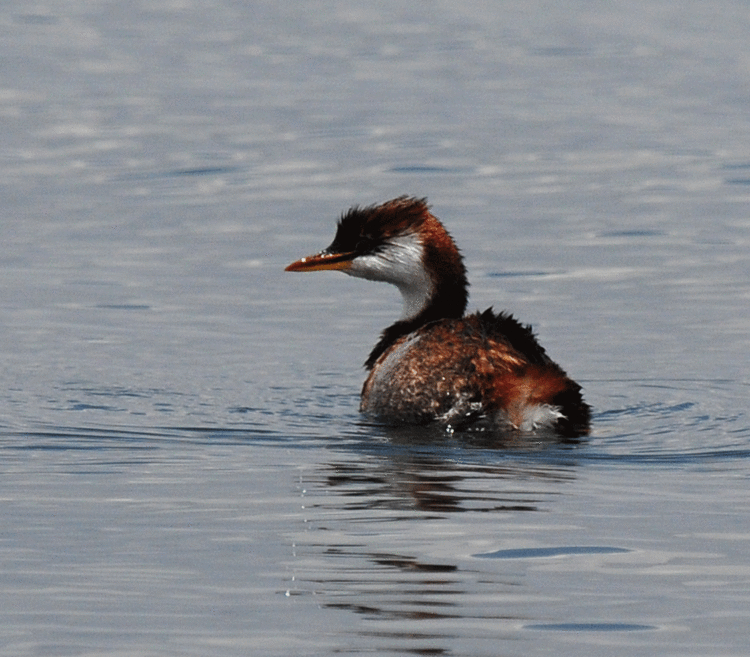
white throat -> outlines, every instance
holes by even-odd
[[[344,271],[350,275],[366,279],[391,283],[399,288],[403,298],[403,310],[400,320],[409,320],[415,317],[428,305],[434,294],[434,284],[424,265],[424,248],[418,234],[414,233],[389,238],[384,246],[376,253],[358,257],[353,260],[350,268]]]

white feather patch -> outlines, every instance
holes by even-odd
[[[530,406],[524,410],[523,419],[518,429],[522,431],[532,431],[540,428],[551,427],[560,419],[564,417],[558,407],[547,404],[539,404],[541,405]]]
[[[390,237],[377,253],[360,256],[353,260],[350,268],[343,271],[350,275],[371,280],[390,283],[398,287],[402,295],[404,304],[401,320],[407,320],[417,316],[429,302],[434,292],[434,284],[425,268],[423,260],[424,249],[418,233]]]

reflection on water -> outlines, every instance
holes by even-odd
[[[660,629],[660,645],[678,641],[683,629],[674,625],[671,605],[661,603],[664,587],[673,586],[674,564],[683,564],[684,577],[710,582],[713,571],[701,540],[685,539],[678,552],[666,553],[644,536],[688,530],[679,520],[695,503],[689,496],[674,501],[673,531],[650,499],[659,488],[659,477],[607,469],[610,480],[600,493],[588,487],[597,453],[588,440],[577,446],[532,440],[524,447],[501,451],[475,444],[476,436],[443,434],[428,444],[422,431],[382,429],[332,449],[331,457],[306,472],[299,485],[305,528],[294,535],[294,574],[288,593],[294,599],[312,598],[327,611],[344,611],[361,620],[349,632],[380,654],[450,654],[497,655],[499,640],[505,647],[534,638],[550,650],[566,636],[574,636],[579,645],[595,646],[602,634],[617,636],[616,645],[635,650],[644,631]],[[641,538],[633,537],[631,523],[618,508],[618,499],[630,498],[628,514],[637,514]],[[697,466],[712,459],[693,455]],[[644,498],[637,509],[632,504],[633,495]],[[636,608],[628,603],[635,595],[642,602]]]
[[[569,632],[625,632],[653,630],[658,628],[652,625],[621,623],[552,623],[550,624],[530,624],[525,626],[525,629],[538,630],[549,630]]]
[[[510,510],[519,511],[532,511],[537,510],[533,499],[524,498],[520,499],[494,496],[473,497],[465,487],[466,474],[449,476],[434,472],[426,462],[407,469],[397,468],[396,472],[373,473],[346,466],[335,468],[335,474],[328,477],[328,484],[350,499],[348,506],[356,508],[384,507],[389,508],[412,508],[427,513],[452,513],[471,510],[496,511]],[[364,497],[361,502],[355,500],[360,494]],[[481,508],[476,508],[472,502],[481,504]],[[423,471],[424,466],[428,468],[427,472]]]
[[[403,451],[385,458],[368,459],[363,462],[332,463],[325,466],[328,473],[320,473],[320,484],[334,490],[347,501],[345,508],[368,510],[377,507],[392,509],[408,509],[429,514],[438,514],[464,512],[537,511],[539,489],[525,487],[513,482],[565,482],[574,479],[572,468],[552,468],[524,464],[491,466],[457,463],[449,459]]]
[[[510,632],[529,617],[513,608],[513,600],[525,597],[522,570],[492,571],[471,556],[474,544],[501,539],[505,522],[529,516],[528,524],[535,525],[532,516],[549,510],[549,506],[575,479],[575,468],[532,458],[496,458],[488,464],[489,454],[454,442],[430,449],[423,443],[407,447],[404,431],[397,433],[395,441],[367,450],[358,458],[349,450],[306,475],[304,482],[305,533],[295,541],[295,552],[307,565],[296,574],[294,594],[310,591],[325,608],[348,611],[372,623],[361,626],[358,633],[380,649],[398,654],[411,653],[449,654],[449,644],[464,634],[460,627],[470,623],[481,646],[481,635]]]
[[[616,554],[630,552],[626,549],[602,546],[560,546],[562,547],[532,548],[509,550],[499,550],[491,553],[479,554],[473,556],[479,557],[501,559],[526,559],[547,558],[572,555],[601,554]]]

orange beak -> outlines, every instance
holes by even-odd
[[[285,271],[302,272],[330,270],[346,270],[351,267],[351,263],[355,256],[355,252],[341,253],[331,253],[324,251],[314,255],[304,257],[292,263],[285,268]]]

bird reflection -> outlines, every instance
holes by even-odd
[[[498,441],[502,441],[505,448],[515,447],[526,454],[541,452],[547,447],[562,444],[560,435],[549,436],[514,434],[503,435],[496,432],[482,432],[463,434],[457,439],[442,432],[442,442],[436,436],[439,430],[422,427],[383,428],[389,441],[382,454],[386,458],[333,462],[322,467],[319,483],[338,492],[346,509],[375,509],[380,508],[417,510],[432,514],[439,514],[472,511],[495,512],[538,511],[539,493],[532,489],[520,488],[513,482],[535,480],[566,482],[574,478],[570,454],[559,455],[554,459],[527,460],[523,458],[509,459],[507,450],[500,456],[496,450]]]
[[[502,546],[504,528],[524,515],[530,517],[547,508],[575,478],[575,464],[569,449],[556,443],[541,444],[539,435],[523,446],[516,431],[516,450],[498,450],[483,443],[483,437],[444,436],[439,440],[416,429],[380,432],[375,429],[360,442],[334,448],[333,457],[305,476],[305,530],[297,545],[305,548],[305,576],[294,578],[298,586],[309,588],[323,608],[348,611],[368,622],[357,625],[356,632],[383,654],[455,654],[450,645],[457,635],[455,628],[468,622],[497,634],[499,627],[517,627],[522,615],[513,600],[525,601],[524,574],[510,560],[499,565],[471,557],[472,553],[487,552]],[[533,526],[531,519],[522,521],[523,526]]]

